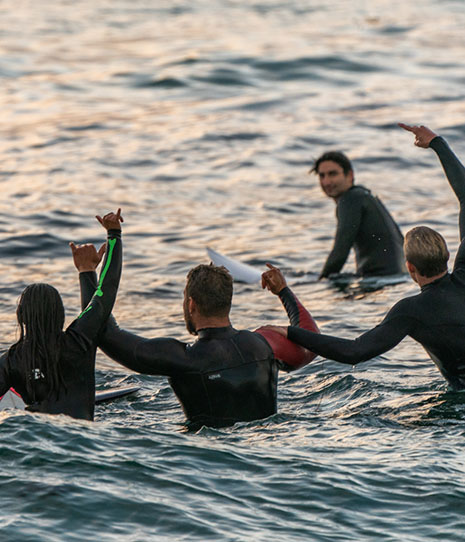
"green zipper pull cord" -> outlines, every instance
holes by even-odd
[[[110,239],[107,246],[108,252],[105,266],[101,273],[99,283],[95,292],[94,295],[101,297],[103,296],[102,286],[104,279],[111,264],[112,256],[115,244],[116,244],[116,239]],[[86,313],[92,309],[92,305],[90,305],[77,317],[80,318]]]

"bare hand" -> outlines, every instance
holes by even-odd
[[[263,289],[268,288],[273,294],[278,295],[287,285],[286,281],[282,273],[279,268],[275,267],[271,263],[266,263],[266,265],[269,269],[269,271],[265,271],[262,275],[261,281]]]
[[[116,213],[111,212],[106,214],[103,218],[97,214],[96,218],[100,223],[107,231],[111,229],[121,230],[121,223],[125,221],[121,215],[121,209],[120,207]]]
[[[403,123],[398,123],[398,126],[409,132],[413,133],[416,137],[415,138],[414,144],[419,147],[428,149],[430,142],[438,135],[425,126],[413,126],[407,125]]]
[[[103,257],[106,249],[106,243],[103,244],[98,251],[93,244],[76,245],[70,241],[69,245],[71,249],[75,266],[79,272],[95,271]]]
[[[278,333],[286,338],[287,338],[287,327],[283,326],[281,326],[267,325],[260,328],[260,329],[273,331]]]

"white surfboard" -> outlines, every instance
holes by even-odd
[[[140,389],[138,386],[124,386],[126,387],[112,388],[105,390],[97,390],[95,400],[96,404],[132,394],[136,392]],[[24,410],[26,405],[19,394],[10,388],[4,395],[0,397],[0,410],[11,409],[11,408]]]
[[[223,266],[228,270],[235,281],[247,283],[254,283],[260,281],[262,272],[252,266],[249,265],[225,256],[208,247],[206,247],[207,252],[209,257],[214,264],[218,266]]]
[[[10,388],[0,399],[0,410],[15,408],[16,409],[20,409],[25,410],[25,404],[20,395]]]

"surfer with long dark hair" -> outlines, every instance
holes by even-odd
[[[95,217],[107,231],[107,242],[98,253],[100,260],[105,250],[105,257],[97,287],[90,302],[80,315],[64,330],[65,313],[61,296],[52,285],[41,283],[29,284],[22,293],[16,310],[20,333],[19,339],[0,359],[0,396],[12,387],[19,393],[26,404],[28,410],[53,414],[66,414],[75,418],[92,420],[94,414],[95,392],[95,357],[97,336],[112,310],[120,280],[122,260],[121,227],[122,218],[120,209],[115,213],[109,213],[102,217]],[[70,243],[73,253],[79,248]]]

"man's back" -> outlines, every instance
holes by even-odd
[[[230,327],[205,329],[199,331],[199,339],[193,344],[186,347],[185,353],[187,362],[184,370],[170,376],[170,383],[182,405],[190,427],[197,427],[201,425],[216,426],[230,425],[237,421],[246,421],[263,418],[275,414],[277,407],[277,380],[278,366],[269,345],[259,334],[246,331],[238,331]]]
[[[170,383],[180,402],[186,416],[189,428],[196,429],[203,425],[219,427],[230,425],[238,421],[247,421],[264,418],[277,412],[277,385],[278,363],[269,344],[260,334],[248,331],[238,331],[231,326],[198,330],[199,339],[190,345],[172,338],[161,338],[147,339],[119,328],[115,320],[111,317],[99,343],[101,350],[114,360],[132,370],[145,374],[168,376]]]
[[[459,268],[451,274],[447,274],[435,281],[423,287],[421,293],[416,296],[405,299],[399,303],[391,317],[401,320],[405,318],[408,322],[408,334],[423,346],[453,389],[465,389],[465,312],[463,308],[465,301],[465,269]]]

